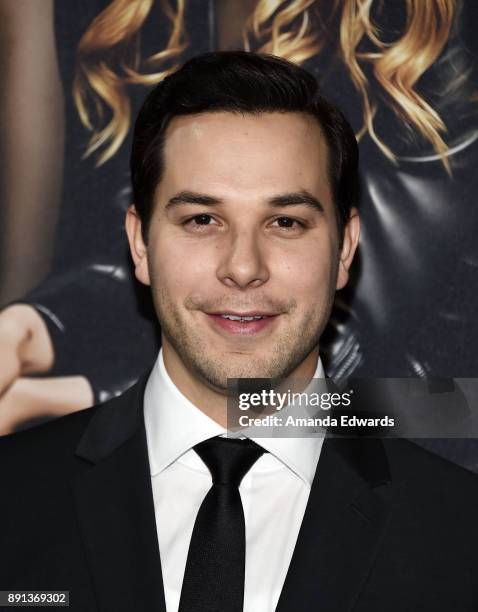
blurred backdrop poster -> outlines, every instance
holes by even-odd
[[[204,51],[239,49],[272,53],[302,65],[316,76],[325,94],[342,109],[356,131],[361,153],[361,247],[350,287],[338,293],[333,316],[320,347],[330,376],[401,377],[474,377],[478,374],[477,337],[478,209],[476,205],[478,149],[476,55],[477,3],[454,0],[117,0],[0,0],[0,39],[2,44],[0,115],[1,126],[0,327],[0,434],[5,434],[112,397],[130,386],[154,362],[159,346],[159,334],[148,292],[133,281],[123,226],[126,208],[131,203],[128,167],[132,122],[147,92],[185,60]],[[447,453],[471,469],[478,467],[478,452],[470,441],[462,441]],[[31,357],[25,347],[39,332],[38,356]]]

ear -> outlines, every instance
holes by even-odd
[[[125,222],[125,226],[128,238],[130,251],[135,267],[135,276],[140,282],[146,285],[150,285],[150,279],[149,274],[147,248],[144,242],[142,234],[142,225],[141,220],[133,204],[127,210]]]
[[[360,221],[357,209],[352,207],[348,221],[344,229],[344,237],[340,257],[336,288],[337,290],[341,289],[347,284],[349,277],[349,270],[353,260],[354,255],[358,245],[360,233]]]

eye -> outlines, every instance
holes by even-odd
[[[191,219],[190,220],[190,221],[194,221],[199,225],[209,225],[209,221],[213,218],[209,215],[205,214],[200,214],[202,215],[197,215]]]
[[[203,227],[211,225],[210,221],[213,220],[213,216],[206,214],[200,214],[186,220],[182,225],[188,226],[194,229],[198,227],[198,226]]]
[[[302,222],[292,218],[288,217],[280,217],[276,219],[275,218],[274,223],[278,223],[280,228],[283,229],[288,230],[301,229],[305,228],[305,224]]]

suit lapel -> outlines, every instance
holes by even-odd
[[[326,438],[324,444],[296,545],[277,608],[277,612],[305,612],[319,609],[323,612],[344,612],[352,609],[372,564],[389,515],[390,475],[382,442],[377,439],[340,439]]]
[[[87,561],[91,572],[100,612],[166,612],[143,414],[143,395],[147,374],[137,384],[117,399],[99,407],[86,428],[75,453],[81,463],[80,472],[72,483],[73,496]],[[340,612],[352,609],[371,567],[388,518],[391,492],[389,469],[382,442],[377,439],[340,439],[326,438],[324,444],[296,545],[277,608],[277,612],[305,612],[319,609],[323,612]]]
[[[83,470],[72,483],[74,501],[86,556],[92,575],[100,612],[118,612],[134,610],[138,612],[166,612],[147,450],[147,446],[143,415],[143,396],[147,375],[137,384],[116,400],[100,406],[85,431],[75,453],[83,465]]]

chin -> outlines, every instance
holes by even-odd
[[[200,372],[203,378],[210,386],[223,391],[227,390],[227,383],[228,379],[252,378],[268,378],[281,376],[281,372],[277,371],[271,358],[261,358],[253,353],[243,354],[227,353],[222,355],[217,359],[209,359],[203,360],[200,366]],[[229,363],[228,366],[224,367],[226,359]]]

